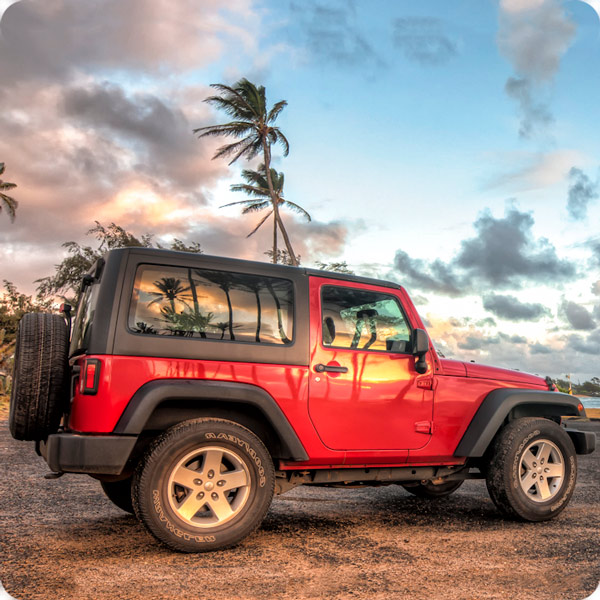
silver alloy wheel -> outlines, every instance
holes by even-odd
[[[565,469],[563,456],[557,445],[548,439],[539,439],[529,444],[522,456],[519,464],[520,484],[522,490],[526,495],[528,499],[538,503],[547,501],[553,498],[560,490],[564,479]]]
[[[251,480],[249,471],[243,459],[233,451],[217,446],[198,448],[184,456],[171,471],[168,482],[168,498],[170,506],[176,515],[188,524],[202,528],[219,526],[231,520],[242,510],[249,497]]]

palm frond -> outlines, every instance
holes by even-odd
[[[274,144],[275,143],[280,143],[283,147],[284,152],[283,152],[286,157],[289,153],[289,143],[287,139],[278,127],[270,128],[269,134]]]
[[[275,121],[280,113],[287,105],[287,101],[283,100],[276,103],[268,113],[266,122],[271,123]]]
[[[258,212],[272,205],[270,199],[269,200],[255,201],[244,209],[243,208],[242,214],[248,214],[254,212]]]
[[[264,223],[273,212],[272,209],[257,225],[246,237],[248,238],[254,234]]]
[[[293,211],[303,215],[309,222],[311,221],[311,217],[309,213],[304,209],[300,206],[288,200],[284,200],[282,203],[286,208],[290,208]]]
[[[235,121],[229,123],[203,127],[192,129],[193,133],[198,134],[198,138],[210,136],[232,135],[236,137],[241,137],[256,131],[256,128],[252,122],[240,121]]]
[[[205,99],[204,102],[214,105],[228,114],[239,119],[253,119],[255,116],[251,110],[240,104],[239,100],[236,98],[228,98],[221,96],[210,96]]]
[[[247,185],[249,184],[234,184],[230,186],[230,190],[238,192],[238,191],[243,192],[251,196],[259,198],[270,198],[270,193],[267,187],[262,188],[262,187]]]
[[[225,145],[218,148],[213,157],[213,160],[217,158],[224,157],[228,157],[235,153],[235,157],[231,160],[229,164],[231,164],[237,160],[240,156],[247,152],[248,147],[252,146],[253,140],[249,137],[234,143]]]
[[[9,216],[11,221],[15,221],[14,220],[16,214],[16,210],[18,206],[18,201],[13,198],[2,193],[0,193],[0,199],[7,212]],[[2,208],[0,205],[0,210]]]
[[[235,87],[231,87],[226,85],[217,83],[215,84],[211,84],[212,88],[222,92],[226,95],[229,95],[235,98],[239,101],[241,105],[251,112],[257,116],[254,109],[243,96],[240,92],[240,88],[242,83],[248,81],[245,79],[243,79],[234,84]]]

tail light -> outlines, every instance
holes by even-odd
[[[80,393],[87,395],[92,395],[97,394],[100,375],[101,363],[99,359],[86,359],[82,373],[80,375]]]

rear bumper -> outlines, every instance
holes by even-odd
[[[570,437],[575,447],[577,454],[584,455],[594,452],[596,445],[596,437],[594,431],[583,431],[574,429],[566,428],[566,432]]]
[[[123,470],[129,458],[137,440],[137,436],[109,435],[94,436],[69,433],[58,433],[49,436],[47,440],[40,443],[40,452],[52,471],[94,474],[104,474],[119,475]]]

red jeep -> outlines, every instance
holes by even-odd
[[[576,455],[594,451],[595,435],[562,426],[561,416],[586,416],[578,399],[558,392],[549,378],[439,358],[405,289],[394,283],[330,272],[151,249],[131,248],[110,251],[84,278],[71,337],[69,315],[29,314],[22,319],[18,334],[9,425],[15,439],[32,440],[56,476],[65,472],[85,473],[100,480],[107,497],[124,510],[134,512],[151,533],[173,549],[192,552],[219,549],[237,543],[260,525],[275,493],[283,493],[298,485],[399,484],[420,497],[440,497],[454,492],[465,479],[483,478],[498,509],[510,517],[533,521],[550,519],[566,508],[576,482]]]

